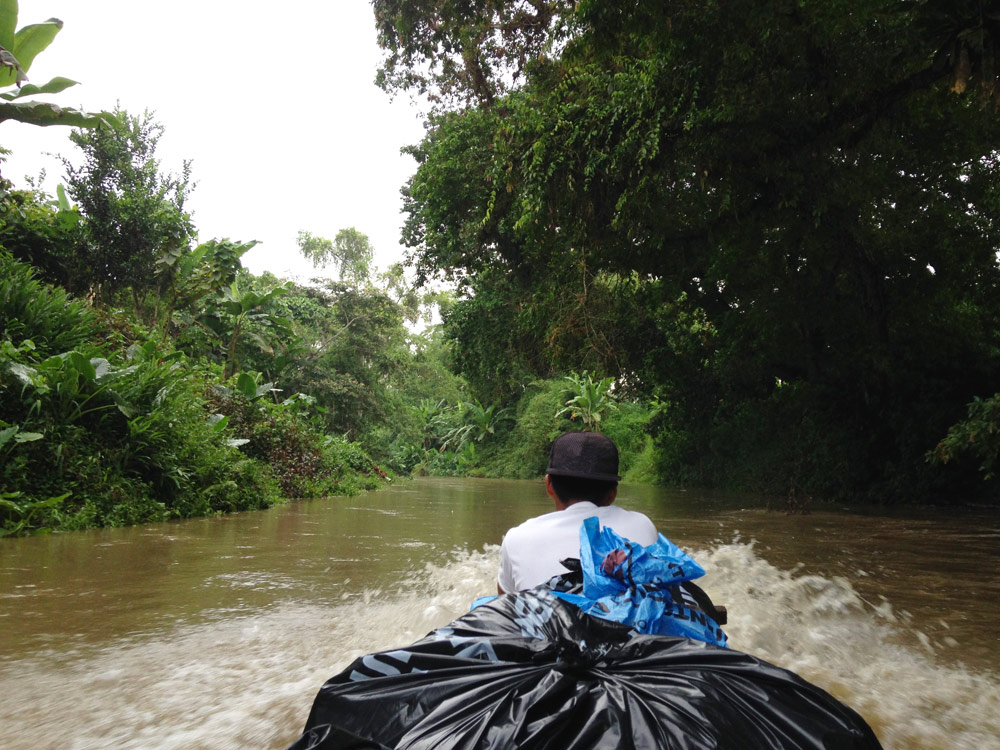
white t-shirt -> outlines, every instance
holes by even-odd
[[[511,593],[531,588],[567,571],[559,562],[564,558],[580,558],[580,527],[586,518],[598,516],[602,528],[609,527],[622,537],[645,546],[653,544],[658,539],[658,533],[653,523],[642,513],[627,510],[614,505],[598,506],[589,501],[578,501],[563,509],[532,518],[507,532],[502,542],[498,584],[506,592]]]

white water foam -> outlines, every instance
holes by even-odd
[[[974,673],[959,665],[945,666],[933,658],[930,640],[898,621],[887,603],[873,604],[863,600],[845,577],[825,578],[782,571],[758,557],[750,544],[728,544],[694,556],[710,573],[700,582],[718,602],[727,604],[731,618],[725,629],[731,646],[796,672],[858,711],[870,724],[885,747],[900,750],[965,750],[1000,747],[1000,680],[997,675]],[[923,646],[904,645],[918,640]]]
[[[430,566],[394,591],[370,591],[347,597],[336,606],[291,605],[218,623],[182,627],[167,634],[112,646],[95,654],[58,661],[43,657],[6,663],[1,674],[0,749],[81,750],[120,748],[139,750],[284,748],[299,735],[315,694],[324,681],[362,654],[410,643],[461,614],[475,597],[495,590],[496,546],[480,552],[458,551],[440,566]],[[757,556],[752,545],[735,543],[696,553],[696,558],[711,573],[702,582],[716,600],[730,607],[730,645],[799,673],[862,713],[889,750],[974,749],[1000,746],[1000,690],[996,677],[938,664],[922,648],[900,645],[901,624],[895,623],[888,607],[874,608],[862,601],[847,580],[795,575],[775,568]]]

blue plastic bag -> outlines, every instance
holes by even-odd
[[[685,596],[679,584],[703,576],[706,571],[662,534],[654,544],[645,546],[627,540],[608,528],[601,528],[597,516],[585,520],[581,527],[581,563],[584,583],[582,595],[555,592],[557,596],[577,606],[586,614],[627,625],[644,634],[683,636],[719,646],[726,646],[726,636],[717,623],[698,608],[692,598]]]

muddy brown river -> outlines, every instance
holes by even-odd
[[[466,611],[474,597],[494,592],[499,543],[506,528],[551,507],[539,482],[421,478],[358,497],[294,503],[266,511],[151,526],[0,540],[0,749],[173,748],[284,748],[298,736],[320,684],[361,654],[409,643]],[[709,574],[698,582],[730,612],[729,645],[795,671],[862,713],[887,748],[1000,748],[1000,513],[995,509],[864,509],[815,506],[807,516],[769,511],[755,498],[622,485],[618,503],[646,512],[667,536],[693,554]]]

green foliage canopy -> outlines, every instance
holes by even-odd
[[[457,3],[432,0],[373,0],[379,43],[387,52],[376,81],[389,92],[414,88],[439,103],[491,103],[523,75],[528,65],[552,46],[552,40],[560,37],[574,4],[568,0],[516,0],[505,2],[479,0]]]
[[[609,306],[614,318],[586,330],[581,352],[608,342],[621,380],[671,403],[655,430],[680,450],[673,455],[702,482],[736,483],[754,473],[754,488],[787,486],[790,477],[828,495],[869,491],[881,497],[936,489],[922,457],[975,394],[990,393],[1000,367],[996,322],[1000,311],[997,223],[1000,123],[996,116],[998,23],[976,3],[843,0],[827,3],[476,3],[457,5],[398,0],[375,3],[388,85],[433,90],[440,100],[477,105],[434,113],[426,139],[412,151],[420,166],[405,190],[405,239],[421,278],[442,274],[465,280],[484,316],[450,319],[461,352],[485,353],[468,371],[483,366],[492,337],[527,339],[529,370],[546,375],[546,339],[524,311],[552,310],[553,289],[582,289],[581,279],[606,278],[622,300]],[[523,34],[510,19],[544,10],[548,13]],[[754,428],[774,419],[766,442]]]

